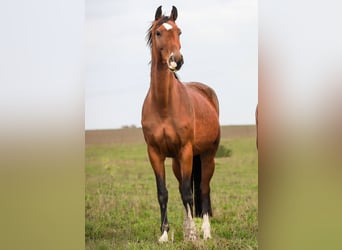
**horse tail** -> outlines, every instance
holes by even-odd
[[[192,183],[194,198],[195,212],[195,216],[197,217],[201,217],[202,215],[202,201],[200,185],[201,183],[201,160],[199,155],[195,155],[193,158],[192,178]]]

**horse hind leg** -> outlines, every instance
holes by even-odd
[[[193,165],[192,174],[193,190],[194,194],[195,212],[195,217],[201,217],[202,215],[202,205],[201,186],[200,188],[201,182],[201,162],[200,157],[201,156],[197,155],[193,157]]]
[[[203,233],[203,239],[205,240],[210,239],[212,238],[211,233],[211,231],[209,219],[209,214],[207,213],[203,215],[203,221],[201,229],[202,229]]]
[[[215,165],[214,160],[214,156],[208,156],[206,157],[201,157],[201,161],[202,165],[201,170],[202,170],[201,177],[201,189],[202,205],[203,225],[202,223],[203,238],[206,240],[211,238],[211,232],[210,227],[209,216],[212,216],[212,212],[210,196],[210,181],[214,172]]]

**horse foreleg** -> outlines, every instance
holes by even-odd
[[[168,191],[167,191],[165,179],[165,168],[164,163],[165,157],[162,157],[156,153],[156,152],[153,147],[149,147],[148,150],[149,158],[153,169],[155,174],[156,180],[157,192],[158,200],[160,207],[161,221],[161,225],[160,229],[162,234],[160,238],[159,237],[159,242],[164,242],[168,241],[168,234],[169,228],[167,216]]]
[[[179,158],[181,177],[181,181],[180,190],[183,203],[185,210],[185,216],[183,226],[183,232],[185,240],[195,240],[199,237],[192,217],[193,213],[192,209],[193,205],[193,198],[191,189],[192,165],[193,158],[191,145],[188,145],[183,148]]]
[[[159,238],[159,242],[164,242],[168,241],[168,234],[169,228],[167,216],[168,191],[166,190],[165,178],[163,179],[156,175],[157,189],[158,196],[158,200],[160,207],[161,221],[161,225],[160,229],[162,233],[161,237]]]
[[[194,222],[191,213],[191,209],[189,204],[187,204],[186,213],[185,211],[185,216],[183,224],[183,235],[185,240],[195,241],[198,237],[198,233]]]

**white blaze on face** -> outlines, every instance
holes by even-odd
[[[168,24],[169,23],[164,23],[163,25],[166,30],[168,30],[172,29],[172,25]]]

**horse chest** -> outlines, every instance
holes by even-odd
[[[166,124],[159,124],[150,130],[154,132],[150,134],[150,142],[156,146],[159,150],[163,154],[168,157],[174,157],[178,154],[179,150],[184,143],[190,139],[182,136],[184,128],[175,127],[169,124],[165,123]]]
[[[170,126],[161,126],[155,135],[155,139],[159,146],[161,152],[165,153],[167,157],[168,156],[173,156],[177,154],[177,150],[179,147],[181,143],[181,139],[179,135],[177,133],[175,129]]]

